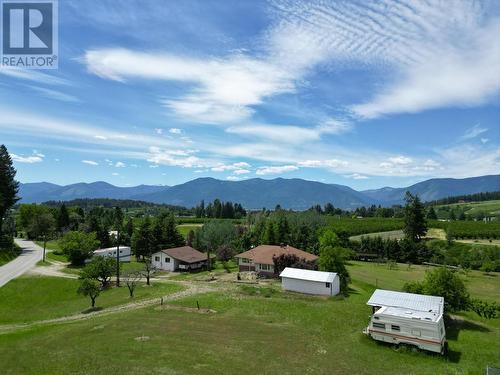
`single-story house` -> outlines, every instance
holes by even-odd
[[[179,270],[184,271],[200,269],[208,265],[207,254],[200,252],[189,246],[184,246],[175,248],[165,249],[157,252],[152,255],[152,266],[158,269],[169,271],[177,271]]]
[[[284,246],[270,245],[259,245],[259,246],[237,255],[234,257],[238,260],[239,270],[240,272],[253,271],[261,273],[267,276],[274,276],[274,263],[273,258],[285,254],[295,255],[300,259],[304,259],[307,261],[315,261],[319,258],[315,255],[314,255],[288,245]]]
[[[117,248],[116,246],[114,247],[107,248],[95,250],[93,254],[94,256],[111,257],[116,258],[117,252]],[[122,262],[130,262],[131,258],[131,248],[127,246],[119,246],[119,261]]]
[[[282,288],[285,290],[308,294],[323,295],[333,296],[339,294],[340,290],[340,283],[338,273],[300,269],[296,268],[286,267],[279,276],[281,277],[282,283]]]

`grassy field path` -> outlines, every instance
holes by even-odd
[[[185,289],[162,297],[157,297],[112,307],[100,310],[80,313],[57,318],[35,321],[27,323],[0,325],[0,334],[8,333],[37,326],[49,325],[72,322],[90,319],[97,317],[138,309],[154,305],[160,305],[162,299],[164,303],[171,301],[188,297],[198,294],[202,294],[215,291],[215,288],[205,283],[201,283],[180,281],[175,281],[174,283],[182,285]]]

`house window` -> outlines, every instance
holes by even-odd
[[[166,263],[170,263],[170,258],[166,257],[165,260]]]
[[[242,259],[242,263],[250,263],[250,260],[247,258],[240,258]]]
[[[160,261],[160,257],[159,256],[155,256],[155,261],[158,262]]]
[[[391,330],[394,331],[400,331],[400,326],[396,325],[391,325]]]
[[[385,330],[385,324],[376,322],[373,322],[372,324],[374,328],[379,328]]]
[[[330,288],[331,287],[331,283],[327,282],[326,284],[326,288]]]
[[[271,269],[271,266],[267,264],[260,264],[259,267],[261,270],[267,271]]]

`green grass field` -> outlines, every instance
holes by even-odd
[[[210,314],[198,314],[195,309],[183,311],[153,307],[73,323],[42,327],[0,335],[0,360],[4,374],[57,374],[61,373],[94,374],[126,373],[135,374],[385,374],[482,374],[486,364],[500,366],[499,349],[500,325],[498,321],[490,322],[466,320],[449,328],[450,356],[446,357],[378,343],[360,333],[367,323],[370,309],[365,303],[374,288],[362,282],[355,282],[349,298],[308,297],[280,291],[278,285],[265,288],[266,293],[258,293],[254,286],[238,286],[230,292],[224,291],[188,297],[172,304],[186,308],[194,308],[197,302],[203,307],[216,311]]]
[[[379,264],[372,262],[350,261],[348,267],[351,276],[355,281],[359,281],[376,286],[383,289],[395,289],[400,290],[406,281],[418,281],[423,279],[426,271],[434,269],[436,267],[428,266],[412,265],[408,271],[408,264],[397,264],[397,269],[389,269],[387,264]],[[475,297],[500,303],[500,273],[492,273],[491,277],[479,271],[470,271],[466,274],[461,275],[471,295]]]
[[[0,289],[0,324],[21,323],[54,318],[80,313],[90,307],[90,299],[76,293],[80,281],[71,279],[52,277],[23,277],[11,281]],[[130,300],[127,287],[113,288],[103,291],[96,301],[96,306],[105,308],[143,299],[162,296],[182,289],[180,285],[169,283],[154,283],[149,287],[142,284],[137,287],[135,298]]]
[[[231,283],[210,284],[219,291],[195,295],[167,304],[176,308],[150,307],[69,323],[33,327],[14,332],[0,334],[0,362],[3,374],[112,374],[116,373],[145,374],[420,374],[483,374],[486,365],[500,367],[500,319],[487,321],[471,313],[460,314],[446,329],[451,351],[448,357],[378,343],[363,335],[371,310],[366,303],[376,284],[382,288],[400,289],[405,281],[423,279],[426,267],[401,265],[395,270],[389,270],[386,265],[351,261],[349,268],[353,281],[349,297],[318,297],[282,292],[278,281],[267,282],[262,285],[238,285]],[[88,301],[74,292],[77,281],[51,278],[20,278],[0,289],[0,324],[75,314],[88,306]],[[472,296],[500,302],[500,275],[487,276],[479,272],[470,272],[465,279]],[[99,297],[97,304],[104,307],[127,302],[126,287],[105,292],[117,294]],[[212,313],[198,313],[197,304],[203,309],[210,309]],[[169,286],[161,294],[173,292],[176,286]]]
[[[203,226],[203,224],[178,224],[177,227],[178,231],[186,238],[188,234],[191,230],[195,231],[197,229]]]

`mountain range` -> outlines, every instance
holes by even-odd
[[[348,209],[375,204],[385,206],[402,203],[406,190],[419,195],[424,202],[452,196],[500,190],[500,175],[491,175],[461,179],[442,178],[426,180],[404,188],[387,187],[362,191],[357,191],[345,185],[330,184],[300,179],[288,179],[278,178],[270,180],[256,178],[240,181],[225,181],[212,178],[199,178],[176,186],[141,185],[133,187],[118,187],[105,182],[79,183],[63,186],[45,182],[20,184],[21,203],[38,203],[51,200],[62,201],[85,198],[131,199],[191,207],[195,206],[202,200],[209,202],[217,198],[226,201],[239,202],[247,209],[274,208],[278,203],[284,208],[303,210],[315,205],[330,202],[336,207]]]

